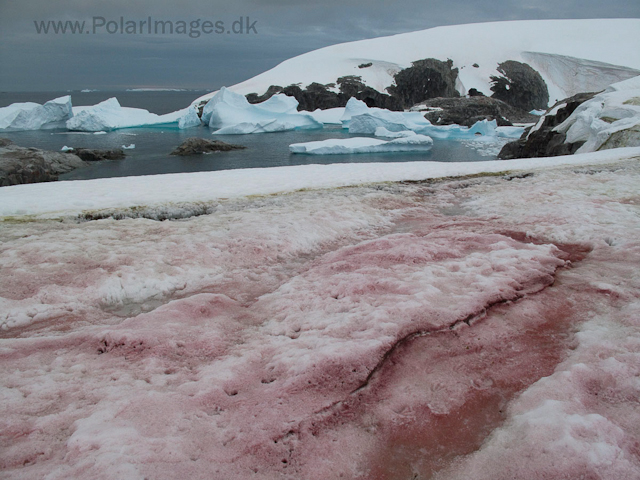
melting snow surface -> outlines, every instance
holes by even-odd
[[[58,220],[4,217],[0,230],[0,462],[3,478],[239,479],[437,478],[441,479],[578,478],[639,478],[640,338],[639,148],[560,158],[511,162],[455,165],[429,173],[434,164],[376,165],[332,165],[323,186],[319,167],[275,169],[265,180],[266,170],[30,185],[0,189],[2,209],[33,214],[61,210],[67,214]],[[178,189],[190,190],[193,211],[202,214],[175,221],[153,221],[163,203],[175,200]],[[92,197],[96,205],[112,209],[109,217],[92,221],[68,217]],[[479,170],[508,173],[423,182],[390,183]],[[245,196],[284,190],[291,186],[317,188],[270,196]],[[131,193],[146,184],[148,204]]]

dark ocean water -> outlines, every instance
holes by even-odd
[[[98,162],[60,177],[64,180],[69,180],[234,169],[313,164],[428,161],[476,161],[489,160],[496,157],[481,156],[478,151],[459,141],[451,140],[434,140],[432,151],[425,153],[397,153],[317,156],[313,155],[294,155],[289,152],[289,144],[294,143],[322,140],[330,138],[348,138],[352,136],[338,126],[330,126],[320,130],[282,132],[266,134],[240,135],[212,135],[208,127],[196,127],[182,130],[165,126],[123,129],[99,135],[58,130],[47,130],[20,132],[8,132],[0,134],[21,146],[60,151],[62,146],[104,149],[118,148],[135,144],[135,149],[125,150],[127,157],[122,160]],[[87,93],[71,92],[73,105],[92,105],[113,96],[117,97],[122,106],[144,108],[160,115],[188,106],[193,100],[206,92],[164,92],[93,92]],[[188,138],[193,136],[243,145],[248,149],[186,157],[170,156],[170,152]],[[64,92],[2,94],[2,105],[27,101],[43,102],[68,93]]]

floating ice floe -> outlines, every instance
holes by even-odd
[[[126,145],[122,145],[122,148],[126,150],[131,149],[135,149],[135,144],[131,144],[127,146]]]
[[[47,102],[43,105],[31,102],[21,103],[15,103],[6,107],[0,108],[0,130],[11,131],[15,131],[36,130],[46,128],[54,128],[63,127],[65,121],[72,117],[72,110],[71,97],[67,95]]]
[[[181,110],[163,115],[158,115],[143,109],[122,107],[114,96],[113,97],[94,106],[74,107],[74,116],[67,121],[66,127],[70,130],[94,132],[101,131],[106,131],[124,128],[139,127],[168,124],[180,124],[181,119],[183,124],[191,126],[193,115],[189,107]]]
[[[75,150],[73,149],[75,148],[64,145],[61,149],[62,152],[67,152]]]
[[[576,152],[583,153],[604,149],[640,145],[640,76],[632,78],[609,86],[604,92],[585,102],[576,109],[569,118],[553,130],[566,134],[566,143],[586,142]]]
[[[342,154],[379,153],[404,152],[422,152],[430,150],[433,144],[433,140],[427,136],[413,134],[415,135],[407,136],[388,141],[374,138],[363,137],[359,137],[344,139],[331,139],[320,141],[293,144],[289,146],[291,153],[304,154],[321,155]]]
[[[396,138],[400,138],[413,136],[417,135],[415,132],[410,130],[397,132],[392,132],[384,127],[378,127],[373,134],[377,137]]]
[[[213,134],[237,134],[262,133],[303,129],[313,129],[322,128],[322,123],[314,119],[310,114],[300,113],[296,110],[298,103],[295,98],[280,94],[275,95],[266,101],[258,104],[250,104],[244,96],[230,91],[223,87],[203,108],[202,121],[214,130]]]

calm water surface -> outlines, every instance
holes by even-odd
[[[68,180],[190,172],[313,164],[427,161],[474,161],[489,160],[496,157],[483,156],[467,143],[453,140],[434,140],[432,151],[425,153],[396,153],[316,156],[312,155],[294,155],[289,152],[289,145],[293,143],[322,140],[330,138],[348,138],[353,136],[338,126],[329,126],[319,130],[281,132],[266,134],[240,135],[212,135],[208,127],[197,127],[181,130],[176,127],[157,126],[153,127],[122,129],[100,135],[64,131],[47,130],[24,132],[9,132],[0,134],[23,146],[58,151],[64,146],[103,149],[120,148],[124,145],[135,144],[135,149],[125,150],[127,157],[122,160],[97,162],[85,168],[76,170],[60,177],[61,180]],[[206,92],[71,92],[73,105],[92,105],[115,95],[122,105],[146,109],[159,114],[167,113],[187,106],[196,98]],[[243,145],[248,149],[187,157],[169,156],[170,152],[188,138],[194,136]],[[63,92],[39,93],[4,93],[0,95],[1,105],[22,101],[33,101],[41,103],[67,93]]]

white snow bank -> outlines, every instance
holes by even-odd
[[[122,107],[117,98],[113,97],[93,106],[73,107],[74,116],[66,122],[66,126],[69,130],[90,132],[107,131],[126,128],[178,123],[182,120],[183,126],[191,126],[195,123],[193,107],[188,107],[181,110],[163,115],[158,115],[143,109]]]
[[[71,97],[67,95],[47,102],[43,105],[31,102],[21,103],[15,103],[6,107],[0,108],[0,130],[9,131],[13,131],[36,130],[46,128],[56,128],[64,125],[63,122],[70,118],[73,114],[72,109]]]
[[[357,137],[345,139],[329,139],[322,141],[316,141],[303,143],[291,144],[290,149],[291,153],[320,155],[341,154],[378,153],[403,152],[422,152],[429,151],[433,144],[433,140],[429,136],[417,135],[413,135],[405,136],[389,141],[366,137]]]
[[[566,134],[566,143],[585,142],[576,153],[592,152],[601,149],[616,148],[622,146],[640,146],[640,75],[631,79],[612,85],[602,93],[597,95],[592,99],[583,103],[561,124],[553,130]],[[626,133],[625,137],[616,141],[609,141],[611,136],[620,132]]]
[[[640,19],[590,19],[585,20],[534,20],[481,23],[438,27],[420,31],[329,46],[287,60],[270,70],[229,88],[239,94],[264,93],[270,85],[300,84],[302,89],[314,81],[323,84],[334,83],[340,77],[347,75],[360,76],[365,84],[381,92],[393,83],[393,75],[400,70],[411,66],[411,62],[425,58],[452,59],[454,68],[459,68],[459,91],[465,94],[472,87],[490,96],[490,77],[498,74],[497,65],[507,59],[529,63],[540,72],[549,89],[551,103],[583,91],[599,91],[609,84],[635,75],[631,69],[640,70],[640,49],[636,48],[640,41]],[[362,69],[357,67],[363,63],[372,63],[370,67]],[[212,93],[199,98],[196,103],[212,97]],[[576,79],[576,70],[586,73]]]
[[[47,216],[76,215],[86,210],[172,204],[184,202],[205,202],[225,198],[234,198],[250,195],[266,195],[305,189],[333,188],[367,183],[451,177],[509,170],[531,170],[566,165],[605,164],[639,156],[640,148],[624,148],[579,155],[503,161],[471,162],[424,162],[340,164],[295,166],[129,177],[33,184],[4,187],[0,189],[0,216],[43,215]]]
[[[213,134],[240,134],[273,132],[300,129],[309,129],[322,128],[322,124],[311,116],[296,111],[298,103],[294,98],[281,94],[275,95],[266,101],[258,104],[250,104],[244,96],[233,92],[223,87],[203,108],[202,121],[214,130]]]

